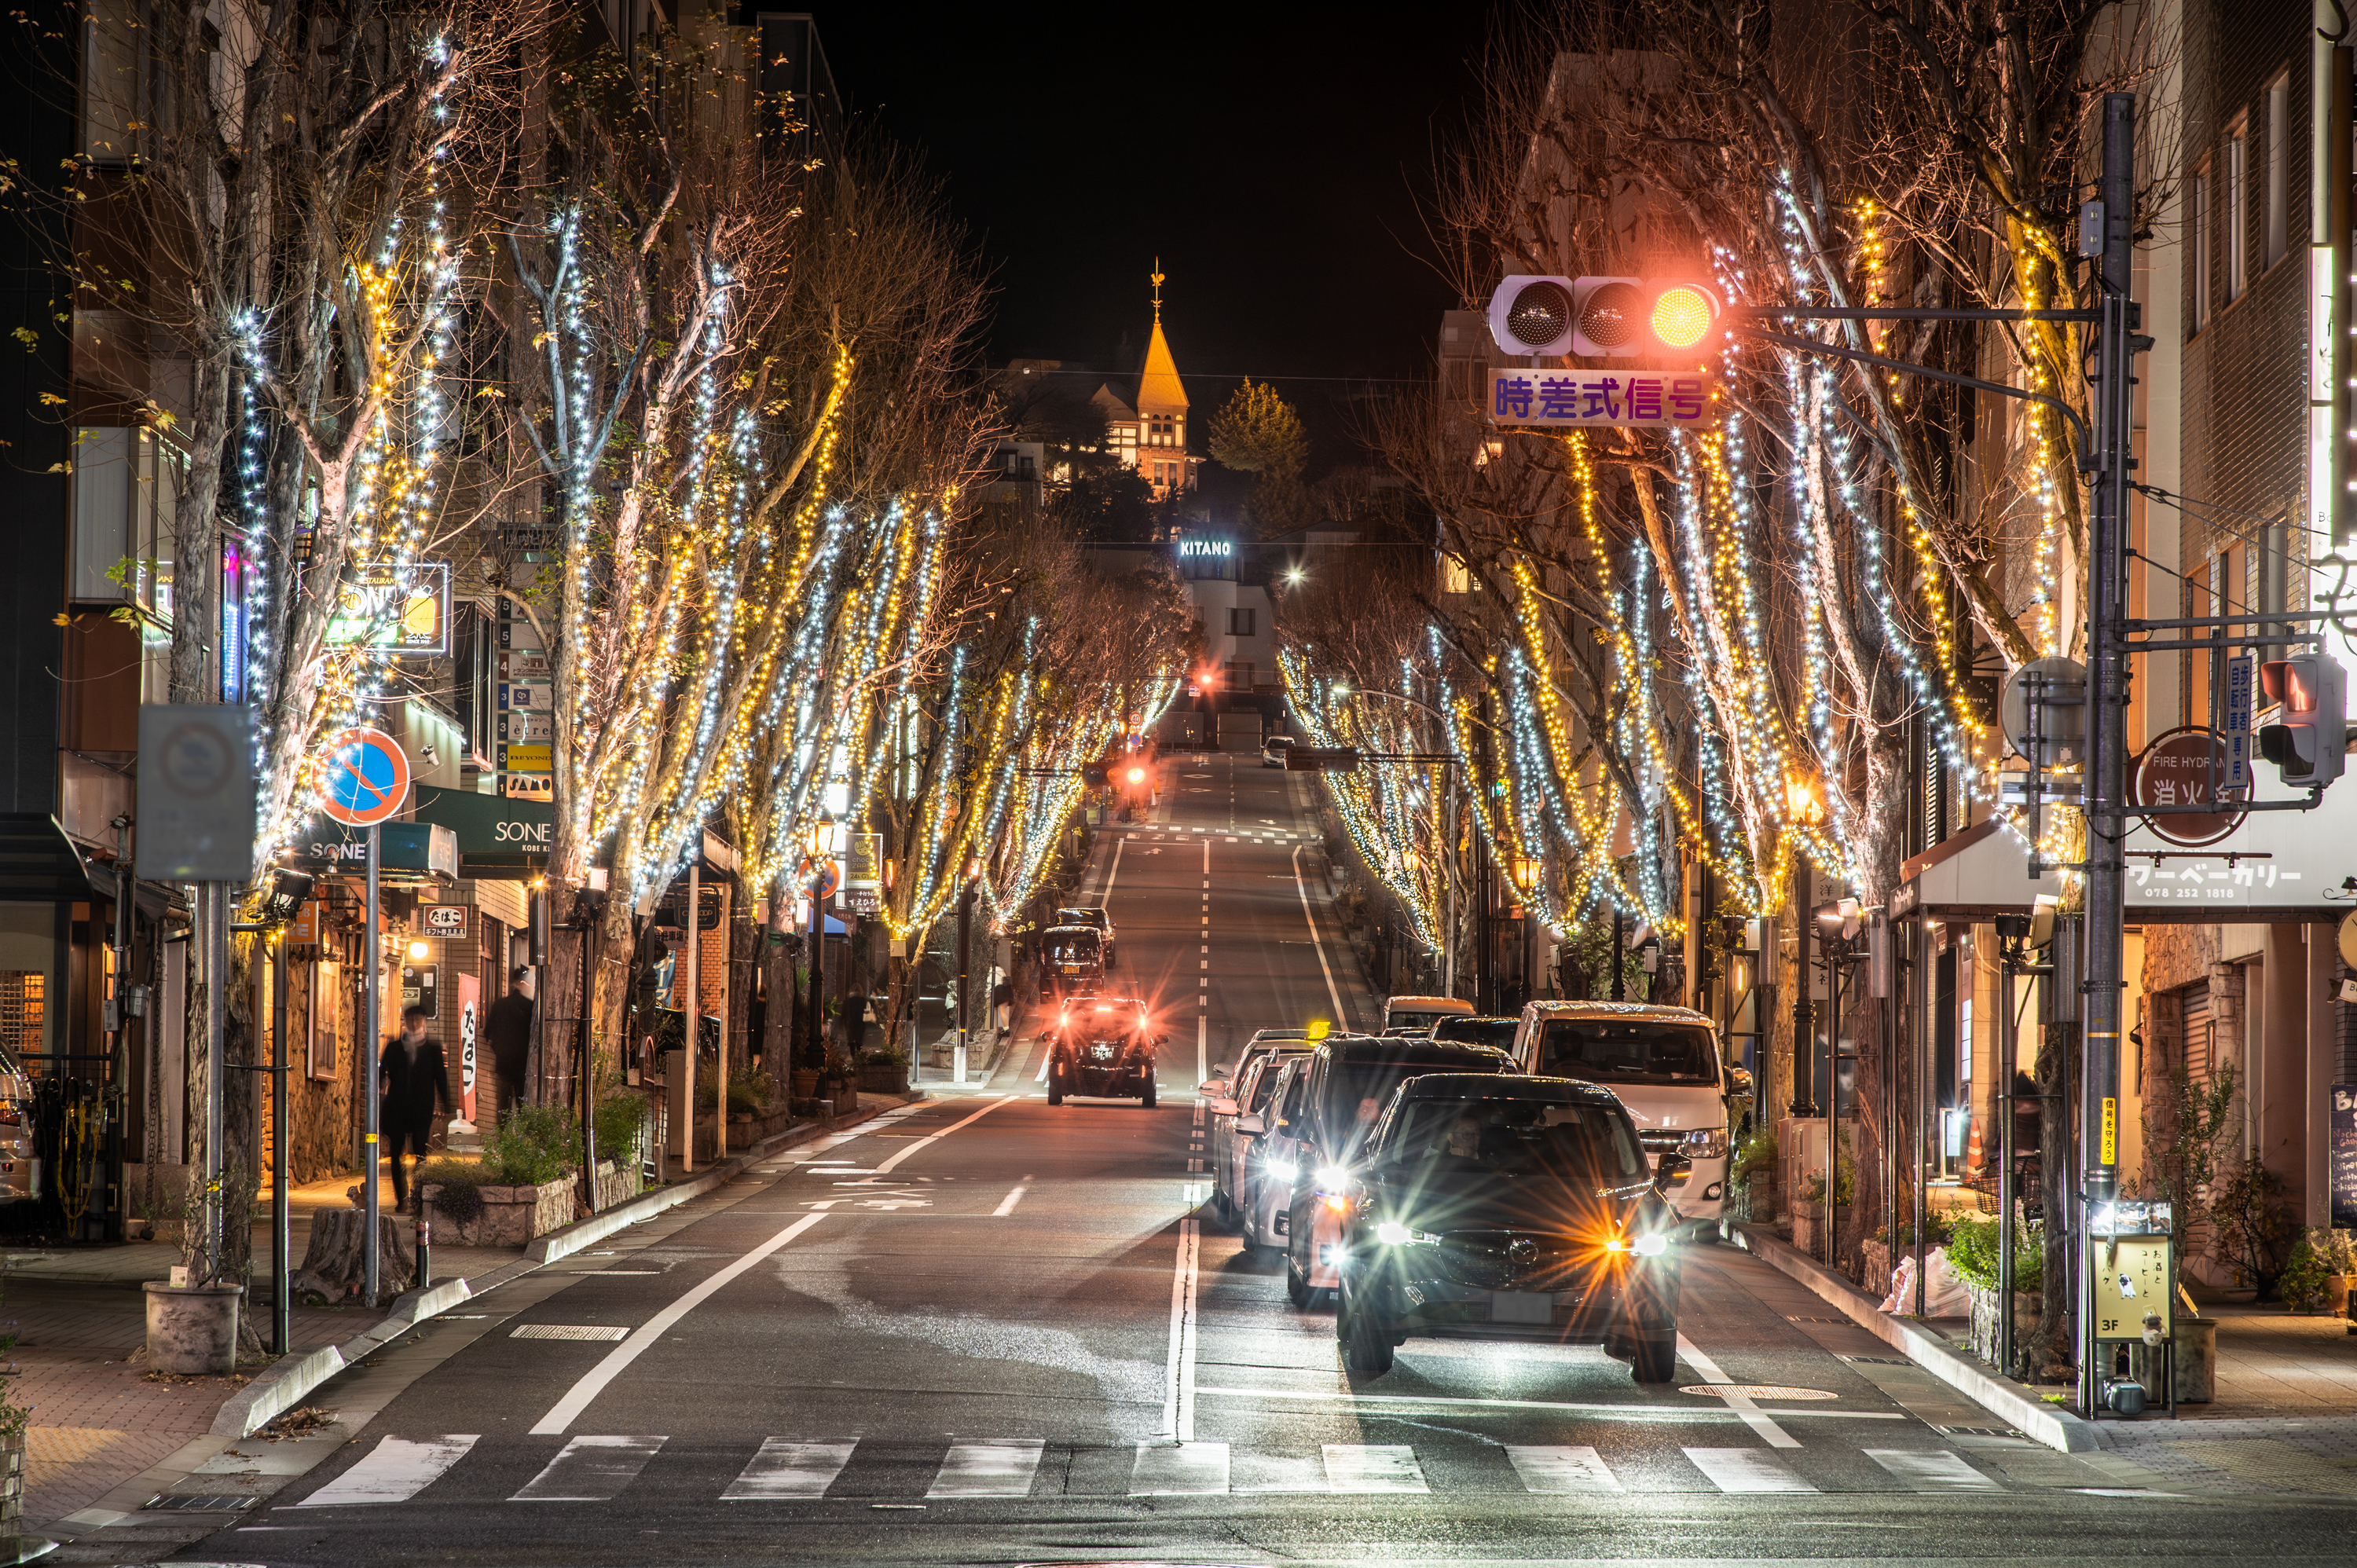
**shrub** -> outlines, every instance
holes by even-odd
[[[1951,1219],[1946,1254],[1951,1269],[1969,1284],[1983,1290],[1995,1290],[1998,1285],[1999,1219],[1996,1215],[1981,1216],[1958,1211]],[[2033,1292],[2041,1290],[2044,1252],[2042,1224],[2018,1224],[2015,1232],[2015,1287],[2018,1292]]]
[[[597,1154],[601,1160],[611,1159],[625,1165],[636,1155],[646,1116],[646,1100],[639,1090],[613,1090],[601,1096],[594,1122]]]
[[[731,1076],[726,1092],[731,1113],[742,1112],[757,1115],[764,1114],[775,1097],[775,1085],[767,1073],[758,1069],[749,1073]],[[698,1109],[709,1111],[717,1108],[719,1091],[716,1074],[700,1073],[697,1087]]]
[[[533,1186],[554,1181],[578,1170],[581,1161],[580,1130],[573,1117],[562,1106],[525,1105],[511,1111],[485,1141],[482,1168],[487,1185]]]
[[[498,1185],[489,1181],[482,1167],[473,1162],[444,1157],[422,1165],[413,1178],[421,1188],[428,1184],[439,1186],[435,1204],[436,1212],[458,1223],[470,1223],[480,1216],[484,1208],[480,1189],[485,1185]]]
[[[2324,1258],[2311,1242],[2310,1236],[2304,1233],[2294,1242],[2276,1283],[2278,1293],[2287,1305],[2296,1311],[2310,1310],[2325,1302],[2324,1281],[2329,1271]]]
[[[2276,1293],[2289,1252],[2286,1243],[2297,1230],[2293,1215],[2281,1199],[2284,1183],[2254,1155],[2232,1170],[2219,1186],[2210,1210],[2220,1251],[2232,1268],[2237,1283],[2254,1288],[2259,1300],[2268,1299]]]

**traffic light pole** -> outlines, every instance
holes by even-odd
[[[2082,1413],[2092,1420],[2104,1397],[2086,1244],[2093,1213],[2116,1195],[2120,1037],[2123,1006],[2123,918],[2126,823],[2126,721],[2128,694],[2124,538],[2132,467],[2132,367],[2138,322],[2132,296],[2135,101],[2131,93],[2109,93],[2104,97],[2100,186],[2102,320],[2097,346],[2095,474],[2089,544],[2089,609],[2093,661],[2089,683],[2086,888],[2082,969],[2081,1207],[2073,1246]]]

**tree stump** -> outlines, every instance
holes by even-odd
[[[364,1215],[359,1208],[322,1208],[313,1216],[306,1256],[289,1283],[293,1295],[309,1305],[332,1305],[357,1298],[364,1287]],[[412,1289],[414,1279],[414,1222],[400,1215],[379,1213],[380,1302]]]

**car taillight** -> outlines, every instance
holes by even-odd
[[[22,1116],[19,1103],[13,1099],[0,1099],[0,1125],[16,1126],[22,1124]]]

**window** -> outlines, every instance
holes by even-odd
[[[1251,637],[1256,635],[1256,609],[1252,607],[1231,608],[1228,612],[1228,635],[1239,637]]]
[[[2284,257],[2287,247],[2287,181],[2288,75],[2280,73],[2266,88],[2266,150],[2264,249],[2265,265],[2270,267]]]
[[[2225,298],[2230,304],[2238,299],[2247,286],[2247,156],[2248,130],[2246,118],[2238,117],[2229,133],[2226,149],[2226,272]]]
[[[2210,168],[2206,159],[2196,166],[2190,180],[2187,213],[2190,279],[2190,332],[2197,335],[2207,323],[2211,277],[2210,192]]]

